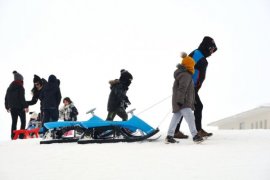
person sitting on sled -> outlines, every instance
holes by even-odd
[[[173,112],[173,116],[170,123],[166,139],[165,138],[165,143],[174,143],[178,142],[173,138],[176,127],[181,118],[184,117],[188,124],[191,135],[192,134],[194,143],[195,142],[199,142],[203,141],[202,137],[199,136],[195,125],[195,118],[193,113],[195,100],[195,95],[194,84],[192,79],[192,75],[193,75],[195,70],[194,69],[195,61],[189,55],[188,57],[186,53],[182,53],[181,55],[182,59],[182,63],[177,65],[177,69],[175,70],[174,75],[175,80],[173,86],[172,104]]]
[[[63,102],[64,106],[60,108],[59,113],[59,118],[65,121],[77,121],[78,110],[77,109],[74,105],[70,98],[69,97],[65,97],[63,100]]]
[[[35,112],[29,112],[30,116],[30,118],[27,128],[27,130],[29,130],[37,128],[41,128],[42,124],[41,123],[40,117],[40,113],[38,114]]]
[[[106,120],[111,121],[113,121],[114,117],[117,115],[124,121],[128,120],[128,116],[125,110],[127,107],[127,106],[131,104],[126,94],[128,90],[132,80],[133,80],[133,76],[127,70],[123,69],[120,72],[120,78],[118,79],[113,80],[109,81],[110,86],[111,90],[109,97],[107,106],[108,114]]]

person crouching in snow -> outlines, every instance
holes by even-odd
[[[194,69],[195,61],[185,53],[180,54],[183,59],[182,58],[182,63],[177,65],[177,69],[175,70],[174,75],[175,80],[173,86],[172,104],[173,112],[173,116],[171,120],[165,141],[165,143],[176,143],[177,141],[173,138],[176,127],[182,116],[184,117],[187,122],[194,142],[200,142],[204,139],[199,136],[198,136],[195,124],[195,119],[193,111],[194,109],[195,95],[194,88],[194,84],[192,78],[193,72],[194,74]]]
[[[70,98],[69,97],[65,97],[63,100],[63,102],[64,106],[59,110],[59,118],[65,121],[77,121],[78,110],[77,109],[74,105]]]
[[[122,69],[120,72],[121,74],[119,79],[117,79],[109,81],[109,83],[111,86],[111,91],[110,93],[107,107],[108,113],[106,120],[108,121],[112,121],[117,114],[123,121],[126,121],[128,118],[128,116],[125,110],[127,107],[127,106],[131,104],[126,94],[132,81],[133,77],[127,70]]]

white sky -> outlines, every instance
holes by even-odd
[[[162,99],[167,97],[172,93],[173,74],[176,64],[180,62],[179,54],[182,50],[188,53],[197,48],[205,34],[213,37],[218,47],[218,51],[208,59],[209,63],[206,80],[200,92],[201,98],[204,104],[203,119],[204,124],[262,105],[270,101],[268,75],[270,60],[267,55],[270,45],[270,3],[266,0],[231,0],[225,1],[207,0],[203,1],[197,0],[133,0],[95,0],[91,1],[51,0],[46,1],[30,0],[0,0],[0,94],[3,100],[0,104],[0,132],[9,132],[4,135],[9,137],[11,118],[4,108],[4,98],[6,90],[13,78],[12,71],[16,70],[24,76],[25,80],[26,100],[31,99],[30,91],[33,86],[33,75],[36,74],[47,79],[50,74],[55,74],[61,81],[62,97],[69,96],[74,102],[80,111],[79,119],[86,120],[85,112],[91,108],[96,107],[98,115],[105,118],[107,114],[106,108],[109,91],[108,80],[118,78],[120,69],[125,68],[133,74],[134,80],[130,88],[128,95],[132,103],[130,108],[135,107],[138,113]],[[157,125],[171,109],[171,98],[141,115],[145,121]],[[39,110],[39,101],[36,106],[31,106],[30,110]],[[170,113],[165,122],[170,121],[171,115]]]

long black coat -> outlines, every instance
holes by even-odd
[[[5,100],[5,108],[8,109],[20,109],[27,108],[28,106],[25,100],[25,90],[21,81],[13,81],[8,88],[6,93]]]
[[[61,97],[61,92],[59,86],[59,80],[54,76],[50,76],[49,80],[45,87],[43,87],[43,89],[40,94],[41,105],[42,109],[58,109],[59,106],[61,101],[62,95]]]

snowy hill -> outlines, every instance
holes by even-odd
[[[63,144],[39,145],[39,139],[20,140],[0,142],[0,180],[47,180],[60,179],[69,180],[78,179],[83,180],[87,179],[98,180],[108,179],[112,180],[137,179],[152,179],[156,180],[173,179],[193,180],[197,179],[216,180],[266,180],[270,179],[270,156],[268,155],[270,151],[270,130],[219,131],[214,131],[214,136],[201,144],[194,144],[191,139],[181,140],[179,144],[164,144],[164,132],[161,140],[154,142],[126,143],[106,144],[96,144],[80,145],[75,143],[71,144]]]

